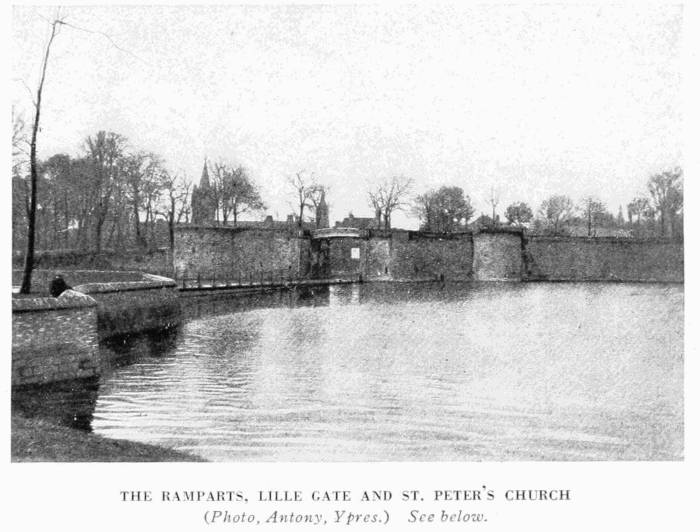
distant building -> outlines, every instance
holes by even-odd
[[[215,224],[217,205],[215,192],[209,180],[207,162],[205,161],[199,186],[195,185],[192,190],[191,201],[192,223],[195,225],[211,225]]]
[[[335,227],[344,227],[362,229],[380,229],[379,216],[371,218],[369,217],[356,217],[350,212],[349,215],[341,221],[336,221]]]

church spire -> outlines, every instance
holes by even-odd
[[[208,167],[206,157],[205,157],[202,174],[200,181],[200,188],[209,188],[210,185],[209,180],[208,171]]]
[[[320,199],[316,209],[316,224],[317,228],[329,228],[329,217],[328,206],[326,202],[325,195],[325,187],[322,187]]]

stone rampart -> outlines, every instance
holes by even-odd
[[[134,334],[171,328],[180,323],[181,317],[177,284],[171,279],[148,274],[141,274],[141,281],[120,281],[108,283],[90,283],[77,286],[74,290],[87,294],[97,302],[97,318],[99,337],[103,339],[126,334]]]
[[[645,282],[684,282],[684,270],[683,243],[664,240],[648,240],[601,237],[597,238],[528,236],[525,243],[524,279],[529,280],[572,281],[622,281]]]
[[[393,280],[414,280],[436,279],[442,277],[446,280],[470,280],[472,275],[473,250],[472,237],[471,233],[462,233],[450,235],[422,235],[418,233],[409,232],[392,235],[391,244],[391,259],[388,272]]]
[[[522,281],[523,250],[522,245],[522,232],[504,232],[491,231],[475,233],[473,237],[473,276],[476,281]]]
[[[100,367],[97,324],[97,303],[90,297],[69,289],[58,297],[12,298],[12,386],[19,386],[44,384],[60,381],[95,377],[99,375]]]
[[[92,270],[37,269],[32,271],[32,294],[43,295],[48,295],[49,283],[54,279],[56,275],[61,275],[69,286],[76,286],[91,283],[105,283],[131,281],[139,281],[143,279],[143,273],[136,271]],[[23,270],[13,270],[12,275],[12,281],[14,286],[19,286],[21,282]]]
[[[222,279],[244,277],[261,272],[287,272],[290,277],[303,277],[308,275],[310,266],[310,239],[293,231],[275,229],[219,227],[201,227],[193,226],[176,228],[175,235],[174,270],[176,278],[201,276],[207,278],[215,276]]]
[[[291,277],[314,277],[318,278],[360,276],[366,280],[429,280],[442,278],[446,280],[511,281],[521,280],[683,282],[683,244],[679,242],[617,238],[597,238],[529,236],[518,228],[503,228],[445,235],[396,230],[378,233],[372,231],[332,233],[328,231],[317,231],[310,236],[287,231],[240,228],[190,228],[179,228],[176,233],[175,266],[179,276],[232,279],[262,272],[284,272]]]
[[[330,277],[340,277],[365,275],[366,265],[368,254],[368,240],[365,238],[342,237],[338,238],[333,238],[329,240],[329,256],[328,261],[330,266],[329,271]]]
[[[130,249],[118,251],[112,250],[104,250],[98,254],[92,251],[68,250],[40,250],[35,252],[35,272],[42,270],[59,270],[63,272],[104,270],[109,271],[136,271],[159,274],[168,276],[172,276],[172,255],[170,249],[166,247],[146,250],[142,249]],[[13,268],[19,270],[20,276],[23,265],[23,256],[16,253],[13,257]],[[19,284],[14,271],[13,273],[13,284]]]

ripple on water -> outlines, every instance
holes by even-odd
[[[500,284],[456,286],[446,292],[431,285],[371,285],[335,287],[306,306],[289,308],[289,301],[277,297],[268,307],[260,300],[253,311],[226,311],[225,302],[218,301],[215,312],[190,319],[164,353],[137,358],[132,364],[111,370],[101,385],[92,424],[95,431],[106,436],[158,443],[223,461],[248,460],[679,460],[683,452],[683,408],[682,287],[649,285]]]

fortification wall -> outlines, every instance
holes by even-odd
[[[365,264],[367,260],[367,256],[368,240],[359,238],[334,238],[329,240],[329,267],[330,277],[339,277],[365,274]]]
[[[179,228],[176,232],[175,263],[177,276],[230,278],[245,277],[262,271],[288,274],[292,278],[312,275],[317,277],[361,275],[367,280],[428,280],[443,277],[447,280],[645,281],[683,282],[683,244],[678,242],[606,238],[524,236],[519,230],[503,230],[441,235],[396,231],[381,234],[316,239],[312,247],[310,239],[287,231],[237,228],[191,228]]]
[[[447,280],[470,280],[472,272],[473,250],[471,234],[466,233],[444,237],[428,237],[417,234],[403,235],[392,238],[391,245],[391,262],[388,270],[392,279],[433,279],[438,278],[442,275]]]
[[[121,335],[134,334],[171,328],[179,324],[181,320],[181,316],[177,285],[173,280],[143,273],[141,281],[128,281],[105,283],[90,283],[77,286],[75,290],[88,295],[97,302],[97,321],[99,338],[104,339]]]
[[[524,278],[528,280],[585,281],[633,281],[656,282],[684,282],[684,272],[683,243],[660,240],[648,240],[607,238],[553,237],[531,236],[526,239],[525,267]]]
[[[175,230],[175,249],[173,261],[176,279],[185,276],[192,277],[198,274],[204,277],[235,278],[248,276],[263,271],[286,271],[292,276],[303,276],[308,273],[311,252],[309,239],[288,231],[270,229],[191,227],[182,227]]]
[[[37,251],[35,255],[35,268],[42,270],[60,271],[66,273],[75,271],[98,270],[110,271],[121,270],[134,270],[149,273],[172,276],[172,255],[169,248],[160,248],[152,250],[130,249],[120,251],[104,250],[99,254],[90,251],[66,250]],[[23,255],[13,255],[13,269],[17,270],[21,276],[23,266]],[[13,284],[19,284],[15,272],[13,272]]]
[[[100,367],[98,340],[96,302],[88,296],[69,290],[57,297],[18,298],[12,299],[12,386],[19,386],[46,384],[52,382],[95,377],[99,375]]]
[[[138,271],[91,270],[49,269],[35,269],[32,273],[32,288],[31,293],[39,296],[44,295],[49,296],[49,284],[57,275],[61,275],[69,286],[76,286],[88,283],[102,283],[132,281],[139,281],[143,279],[143,273]],[[21,282],[23,270],[13,270],[12,275],[12,280],[13,286],[19,286]]]
[[[473,275],[475,280],[484,281],[522,281],[522,237],[521,233],[501,232],[484,232],[475,234],[473,238]]]

